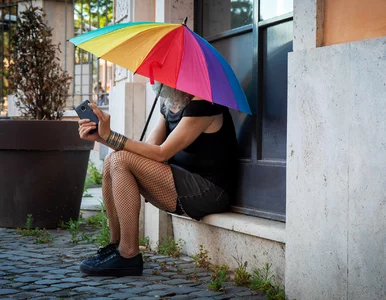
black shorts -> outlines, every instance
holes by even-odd
[[[225,212],[229,210],[229,197],[227,192],[206,179],[197,174],[192,173],[178,166],[171,164],[172,171],[176,189],[178,196],[176,209],[175,213],[181,215],[185,213],[190,217],[194,219],[199,220],[205,216],[211,214]]]

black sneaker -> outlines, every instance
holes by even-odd
[[[97,255],[89,258],[90,259],[94,259],[92,260],[98,259],[102,259],[107,256],[114,252],[118,245],[117,243],[110,243],[104,247],[101,248],[97,250]]]
[[[80,271],[88,275],[101,276],[141,276],[143,271],[143,261],[141,253],[132,258],[126,258],[122,257],[117,248],[110,254],[101,259],[96,258],[83,261],[80,266]]]

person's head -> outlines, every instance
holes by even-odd
[[[163,84],[162,87],[160,94],[160,98],[161,96],[165,102],[166,107],[169,108],[173,107],[174,108],[180,109],[187,105],[191,100],[193,96],[189,94]],[[161,83],[157,82],[155,82],[152,86],[154,92],[157,93],[161,87]]]

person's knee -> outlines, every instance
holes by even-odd
[[[117,170],[127,169],[128,165],[129,167],[130,159],[130,153],[125,151],[116,151],[110,154],[110,172],[113,172]]]

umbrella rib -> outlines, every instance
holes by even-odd
[[[144,30],[140,31],[139,31],[132,36],[129,40],[133,39],[136,37],[137,37],[142,34],[144,34],[151,30],[156,30],[159,28],[155,27],[151,27],[153,28],[148,28]],[[105,55],[127,42],[128,40],[125,40],[123,41],[112,48],[108,50],[107,50],[99,57],[103,58],[104,54]],[[146,43],[146,41],[143,42],[139,44],[139,46],[134,48],[134,50],[138,49],[139,47]],[[171,30],[170,32],[181,26],[183,25],[177,25],[176,28]],[[170,24],[167,25],[163,27],[169,27],[167,26],[174,27],[176,26],[172,25],[174,26],[170,26]],[[146,55],[145,59],[150,52],[150,51],[146,54]]]

